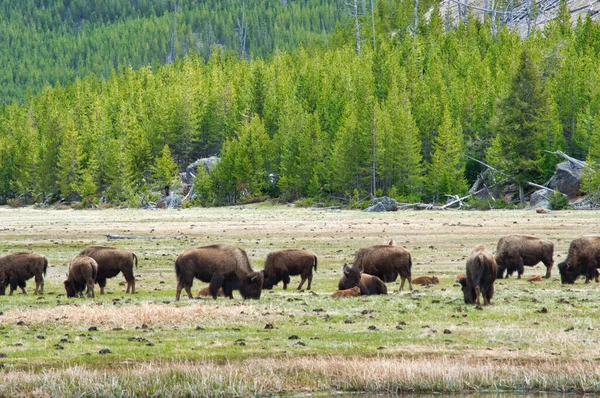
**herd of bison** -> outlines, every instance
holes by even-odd
[[[307,290],[311,288],[313,273],[317,268],[317,256],[310,251],[294,249],[275,251],[268,254],[263,270],[257,272],[252,269],[245,250],[225,243],[187,249],[178,256],[175,262],[175,270],[177,282],[176,300],[180,300],[181,290],[185,290],[189,298],[193,298],[191,288],[195,278],[210,284],[198,294],[214,297],[221,296],[232,298],[232,290],[238,290],[244,299],[260,299],[262,289],[271,289],[281,281],[285,290],[290,282],[290,276],[300,275],[301,279],[298,290],[307,282]],[[511,276],[516,270],[520,279],[524,271],[524,266],[533,266],[541,262],[546,266],[545,278],[550,278],[553,265],[554,244],[550,240],[524,235],[507,235],[499,239],[495,258],[481,245],[474,247],[466,263],[466,273],[457,276],[457,281],[461,284],[465,303],[481,305],[480,295],[485,304],[489,304],[493,296],[495,279]],[[357,250],[352,266],[344,264],[337,291],[331,297],[387,294],[386,282],[393,282],[400,276],[402,290],[407,280],[411,291],[413,284],[440,283],[436,276],[411,279],[412,258],[408,250],[397,245],[391,240],[386,244],[370,246]],[[67,279],[63,282],[67,297],[82,297],[85,289],[87,297],[94,297],[94,284],[98,284],[103,295],[107,279],[122,273],[127,282],[126,292],[135,293],[134,264],[137,268],[137,257],[131,250],[106,246],[88,246],[70,261]],[[19,252],[0,257],[0,295],[5,295],[6,286],[10,286],[10,296],[19,287],[25,295],[26,280],[34,278],[36,284],[35,294],[43,294],[44,280],[48,265],[47,257],[36,253]],[[566,260],[558,265],[562,283],[572,284],[579,276],[585,276],[586,284],[592,279],[599,280],[600,254],[600,236],[584,236],[571,242]]]

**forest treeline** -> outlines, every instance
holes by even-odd
[[[391,26],[389,16],[398,11],[379,1],[375,14],[377,47],[373,49],[368,14],[362,17],[363,50],[357,55],[351,23],[338,27],[329,46],[302,46],[296,50],[276,52],[265,58],[246,58],[214,46],[209,60],[193,53],[168,65],[114,70],[108,78],[93,76],[48,88],[20,103],[4,105],[0,111],[0,197],[5,201],[17,198],[22,203],[79,200],[89,203],[104,201],[132,206],[155,199],[161,187],[177,180],[177,173],[198,158],[216,154],[222,159],[208,174],[200,167],[193,184],[193,204],[218,205],[265,197],[319,200],[385,194],[403,200],[442,201],[445,194],[462,194],[482,167],[467,156],[487,162],[521,185],[529,181],[543,183],[552,172],[558,159],[543,150],[561,150],[592,163],[600,159],[600,27],[588,17],[572,28],[563,2],[561,17],[526,39],[503,27],[494,36],[490,21],[478,22],[472,18],[449,30],[436,10],[415,32]],[[585,173],[584,190],[597,192],[599,178],[593,170]]]
[[[65,83],[92,75],[109,77],[112,70],[131,66],[135,69],[145,66],[165,63],[192,53],[197,53],[208,59],[213,47],[218,46],[246,57],[266,56],[276,50],[292,50],[302,43],[309,45],[326,43],[336,24],[346,13],[344,3],[340,0],[160,0],[0,0],[0,62],[3,66],[0,71],[0,103],[23,99],[29,92],[38,93],[45,84]]]

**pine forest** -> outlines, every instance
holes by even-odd
[[[445,202],[445,195],[464,195],[485,163],[514,178],[515,185],[546,182],[560,159],[548,152],[560,150],[591,165],[600,162],[600,27],[589,14],[572,23],[564,0],[556,19],[525,37],[487,17],[484,21],[468,15],[458,25],[449,25],[434,1],[411,2],[395,0],[355,1],[356,9],[339,0],[183,1],[118,0],[71,1],[29,0],[18,6],[6,0],[0,2],[4,19],[1,40],[3,103],[0,109],[0,202],[28,204],[62,201],[136,207],[156,200],[165,185],[182,192],[193,206],[216,206],[268,199],[328,203],[340,200],[355,202],[364,197],[387,195],[403,201]],[[221,159],[208,171],[200,167],[191,185],[183,188],[179,175],[192,161],[214,155]],[[590,168],[581,186],[588,193],[600,191],[600,173]]]

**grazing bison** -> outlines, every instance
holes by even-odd
[[[69,265],[69,271],[67,279],[64,282],[66,293],[68,298],[79,297],[83,297],[83,290],[86,289],[86,296],[89,298],[94,298],[94,283],[95,285],[98,269],[98,263],[92,258],[87,256],[77,255],[71,261]]]
[[[524,272],[524,266],[534,266],[541,261],[546,267],[546,273],[544,278],[550,278],[553,265],[553,257],[554,245],[550,240],[524,235],[507,235],[500,238],[498,242],[495,259],[497,264],[497,278],[502,278],[506,270],[506,277],[512,275],[514,271],[517,271],[519,280]]]
[[[561,278],[561,283],[566,284],[573,284],[578,277],[582,275],[586,277],[585,283],[589,283],[592,278],[598,281],[598,272],[597,268],[600,267],[600,236],[585,236],[574,240],[570,243],[567,259],[558,265]]]
[[[478,245],[473,250],[470,256],[467,260],[466,267],[466,275],[456,280],[462,285],[462,289],[464,296],[464,300],[466,304],[476,304],[480,307],[480,294],[484,299],[484,305],[489,305],[494,293],[494,283],[497,273],[497,265],[492,255],[485,251],[483,245]]]
[[[240,293],[244,299],[260,299],[263,283],[263,273],[253,271],[245,251],[235,246],[222,244],[192,248],[186,250],[177,257],[175,264],[175,270],[178,281],[176,295],[176,301],[180,299],[181,290],[185,289],[188,296],[192,300],[191,288],[195,277],[204,282],[210,282],[209,289],[211,295],[215,300],[220,287],[226,297],[233,298],[232,293],[233,289],[239,289]]]
[[[387,294],[387,288],[384,282],[379,278],[375,276],[363,273],[362,268],[358,268],[350,267],[345,263],[342,269],[343,274],[338,284],[338,290],[344,290],[359,286],[361,295]]]
[[[439,284],[439,278],[435,276],[421,276],[423,277],[419,277],[412,280],[412,283],[418,285],[424,285]]]
[[[376,245],[362,248],[356,253],[353,265],[353,268],[362,267],[365,273],[376,276],[385,282],[394,282],[399,274],[402,280],[400,290],[402,290],[406,280],[408,280],[410,290],[412,290],[411,272],[412,264],[411,254],[405,249],[401,247],[388,245]]]
[[[335,298],[344,297],[356,297],[360,295],[360,288],[357,286],[351,287],[353,288],[342,290],[338,290],[332,294],[331,293],[331,297]]]
[[[23,252],[19,252],[0,257],[0,295],[5,295],[6,286],[10,285],[10,296],[19,287],[25,295],[26,280],[35,277],[36,286],[34,294],[43,294],[44,280],[44,275],[46,274],[48,266],[48,261],[46,257],[40,254]]]
[[[196,297],[206,297],[211,296],[210,291],[208,286],[199,290]],[[217,295],[219,297],[225,297],[222,288],[219,288]]]
[[[133,269],[135,263],[136,269],[138,264],[137,256],[131,251],[127,249],[107,246],[89,246],[82,250],[79,255],[91,257],[98,263],[96,281],[100,288],[100,294],[104,294],[104,288],[106,285],[106,279],[117,276],[121,271],[127,283],[126,293],[135,293],[135,281]]]
[[[307,289],[310,290],[313,276],[313,267],[316,272],[317,266],[317,256],[313,253],[306,250],[289,249],[287,250],[282,250],[269,253],[266,259],[263,272],[264,278],[263,289],[272,289],[279,281],[283,281],[283,289],[285,290],[290,282],[290,276],[297,275],[301,275],[301,281],[297,288],[300,291],[305,281],[308,280]]]

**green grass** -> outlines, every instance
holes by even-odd
[[[465,305],[454,275],[464,272],[465,260],[472,246],[481,242],[493,251],[498,238],[505,233],[531,233],[555,241],[555,263],[562,261],[571,240],[587,233],[598,233],[597,212],[555,212],[544,216],[525,211],[467,212],[400,212],[374,215],[360,212],[331,212],[263,205],[254,207],[168,211],[52,211],[25,209],[0,209],[0,217],[7,228],[0,244],[1,252],[32,250],[48,256],[51,266],[47,275],[44,296],[22,295],[0,296],[0,395],[117,395],[173,395],[236,396],[343,391],[383,393],[414,392],[538,391],[600,393],[599,315],[600,291],[596,283],[561,286],[556,266],[551,279],[535,284],[514,278],[497,281],[492,305],[481,310]],[[268,251],[286,248],[308,248],[320,256],[312,292],[295,290],[299,279],[295,276],[286,292],[279,285],[256,301],[222,299],[175,300],[174,259],[184,248],[218,242],[231,243],[246,249],[255,269],[260,269]],[[328,296],[336,289],[342,263],[351,261],[357,248],[383,242],[391,237],[413,254],[413,276],[438,275],[441,284],[398,293],[399,282],[388,284],[389,295],[334,300]],[[87,244],[106,243],[105,233],[150,236],[148,240],[121,240],[108,243],[135,250],[140,260],[136,273],[138,294],[127,296],[121,275],[108,281],[107,294],[91,299],[66,299],[62,285],[69,259]],[[544,266],[526,267],[525,276],[545,273]],[[196,281],[193,292],[205,285]]]

